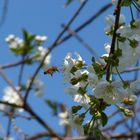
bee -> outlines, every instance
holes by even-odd
[[[44,74],[47,75],[47,74],[53,76],[53,75],[55,72],[59,72],[58,68],[55,66],[53,66],[49,68],[44,71]]]

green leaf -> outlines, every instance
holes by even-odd
[[[92,64],[93,67],[95,71],[98,76],[98,78],[102,78],[102,77],[105,73],[105,71],[102,66],[102,65],[96,62]]]
[[[87,81],[88,77],[87,73],[83,73],[81,77],[80,76],[81,81]]]
[[[120,34],[117,34],[117,40],[121,42],[123,42],[127,39],[124,37],[120,36]]]
[[[74,114],[78,112],[80,109],[81,111],[82,106],[73,106],[72,109],[72,113]]]
[[[138,41],[137,42],[134,38],[133,40],[129,40],[130,44],[130,45],[132,48],[136,48],[138,45],[139,44]]]
[[[107,124],[108,120],[108,119],[107,115],[103,112],[101,112],[101,118],[102,126],[105,126]]]
[[[79,78],[75,78],[75,77],[71,79],[70,82],[72,85],[76,85],[79,81]]]
[[[87,88],[79,87],[78,92],[79,94],[83,95],[87,92],[86,89]]]

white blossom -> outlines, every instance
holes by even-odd
[[[111,31],[114,26],[115,22],[115,16],[113,15],[108,15],[105,20],[106,20],[107,26],[105,29],[106,34],[107,33]],[[121,14],[119,20],[119,24],[122,25],[125,23],[125,19],[124,15]]]
[[[93,66],[88,66],[87,70],[88,72],[88,83],[90,87],[94,88],[97,84],[99,81],[98,77],[95,72],[93,68]]]
[[[7,37],[6,37],[5,41],[10,45],[8,46],[12,49],[15,49],[23,47],[24,43],[22,39],[18,37],[15,37],[15,35],[11,34]]]
[[[37,49],[37,54],[38,54],[36,59],[35,57],[35,60],[42,61],[43,58],[48,51],[48,49],[46,48],[41,47],[43,46],[39,46]],[[44,65],[48,66],[46,65],[50,64],[51,57],[50,53],[45,59],[44,64]]]
[[[9,103],[14,104],[21,106],[23,105],[23,101],[22,100],[16,91],[14,90],[10,87],[6,87],[4,90],[4,97],[3,95],[2,100]],[[7,105],[1,104],[0,107],[0,109],[5,111],[8,110],[6,111],[10,110],[11,107]],[[17,91],[19,91],[19,87],[16,87]],[[18,109],[18,111],[24,111],[22,109]]]
[[[66,111],[64,112],[62,112],[58,114],[58,115],[60,119],[59,124],[64,126],[69,125],[68,118],[68,112]]]
[[[127,90],[125,88],[124,90],[123,83],[120,81],[114,81],[111,83],[110,83],[106,81],[103,81],[99,82],[94,90],[94,94],[96,98],[102,98],[106,103],[111,104],[115,104],[120,103],[122,102],[124,98],[128,96]]]
[[[12,34],[8,35],[5,39],[5,41],[9,43],[15,39],[15,35]]]
[[[80,103],[84,108],[88,109],[89,107],[90,99],[86,96],[78,94],[74,95],[74,102]]]
[[[78,91],[79,88],[83,88],[88,84],[85,82],[80,82],[78,83],[74,85],[73,85],[65,90],[65,92],[73,96],[74,95],[79,94]]]
[[[139,79],[135,80],[135,81],[130,83],[130,87],[128,89],[129,94],[132,95],[140,91],[140,79]]]
[[[138,20],[133,23],[134,25],[134,27],[131,27],[131,25],[125,26],[120,26],[122,27],[118,29],[117,32],[118,33],[123,37],[127,38],[131,40],[136,39],[134,40],[140,41],[140,29],[139,31],[140,27],[140,20]]]
[[[72,58],[72,54],[70,53],[68,53],[65,58],[64,61],[63,67],[64,81],[66,82],[70,82],[71,78],[72,80],[73,74],[71,72],[72,68],[75,66],[78,61],[79,61],[84,64],[85,63],[82,58],[77,52],[76,55],[76,59],[74,59]]]
[[[140,48],[138,45],[135,49],[135,46],[134,48],[130,46],[130,44],[128,40],[127,40],[123,42],[119,42],[119,46],[118,46],[122,51],[122,55],[118,57],[119,61],[119,63],[117,67],[118,71],[120,72],[124,71],[127,67],[134,65],[135,65],[140,56]],[[111,46],[108,44],[105,45],[105,50],[106,50],[108,54],[106,54],[102,55],[101,59],[102,58],[105,57],[109,57],[109,54]],[[113,72],[116,72],[116,68],[113,68]]]
[[[36,37],[35,35],[35,40],[39,42],[45,42],[47,40],[47,36],[43,36],[37,35]]]

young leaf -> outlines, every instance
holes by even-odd
[[[101,118],[102,126],[105,126],[107,124],[108,120],[108,119],[107,115],[103,112],[101,112]]]
[[[82,107],[83,106],[73,106],[72,109],[72,113],[74,114],[78,112]]]

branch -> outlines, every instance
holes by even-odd
[[[35,58],[37,56],[31,56],[30,58],[26,58],[20,61],[12,63],[1,65],[0,64],[0,69],[5,69],[15,67],[19,65],[27,63],[28,60],[31,60]]]
[[[105,136],[109,139],[122,139],[135,138],[139,138],[140,134],[140,133],[132,133],[133,132],[126,134],[127,133],[117,134],[107,135]],[[52,136],[46,132],[41,132],[43,133],[39,133],[35,135],[28,138],[26,139],[29,140],[39,140],[37,139],[41,138],[45,137],[43,138],[50,137]],[[96,140],[95,137],[89,136],[90,137],[82,136],[84,137],[78,136],[80,137],[66,137],[62,139],[65,140]]]
[[[126,117],[124,118],[123,118],[119,120],[112,125],[109,126],[103,129],[102,128],[102,132],[108,131],[109,130],[113,130],[118,127],[118,125],[122,124],[123,123],[132,117]],[[140,107],[139,107],[134,111],[139,112],[140,111]]]
[[[96,13],[91,17],[88,19],[82,24],[75,29],[74,32],[77,33],[83,29],[90,24],[97,18],[112,6],[112,3],[108,3],[108,4],[104,6],[100,9],[98,9],[100,10],[96,12],[98,13]],[[72,35],[68,35],[66,36],[58,43],[56,44],[59,45],[61,44],[70,38],[72,37]]]
[[[139,71],[140,70],[140,66],[138,66],[136,67],[130,68],[122,72],[122,73],[126,73],[130,72]]]
[[[77,33],[72,30],[73,29],[68,28],[67,30],[70,35],[74,36],[77,40],[77,41],[83,45],[83,47],[85,47],[91,55],[95,57],[96,60],[97,58],[97,62],[98,60],[101,64],[102,62],[101,63],[100,59],[98,55],[95,51],[89,44],[85,42],[83,38],[78,35]],[[65,28],[65,24],[62,24],[62,27]]]
[[[58,138],[60,140],[64,140],[55,132],[54,131],[48,124],[44,122],[45,121],[41,119],[40,116],[37,115],[28,104],[25,104],[24,107],[25,110],[37,120],[35,121],[38,121],[44,128],[48,130],[51,135]]]
[[[5,101],[1,101],[0,99],[0,104],[2,104],[10,106],[17,108],[23,108],[23,106],[21,106],[11,103]]]
[[[53,137],[53,136],[46,132],[43,132],[39,133],[28,138],[26,139],[29,140],[39,140],[37,139],[42,138],[45,137],[43,138],[49,137]],[[92,137],[82,136],[84,137],[80,136],[78,137],[63,137],[63,140],[96,140],[95,137],[94,137],[90,136]],[[56,138],[56,140],[57,140],[57,139]]]
[[[122,0],[118,0],[118,3],[114,13],[114,15],[116,15],[114,28],[112,40],[111,47],[109,55],[109,57],[112,57],[113,53],[114,55],[115,47],[116,39],[117,35],[116,37],[116,32],[119,27],[119,21],[121,9],[121,4]],[[110,64],[107,64],[107,69],[106,80],[109,81],[110,81],[110,72],[111,74],[110,70],[111,66]]]

